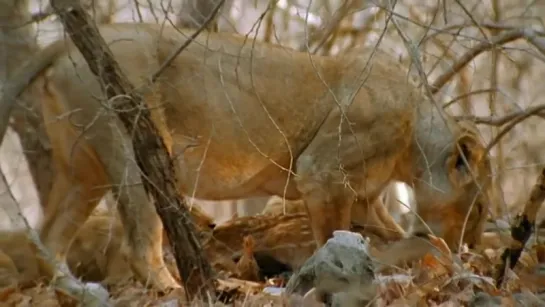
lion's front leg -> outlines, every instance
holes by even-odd
[[[295,182],[303,200],[305,201],[314,235],[319,248],[332,236],[334,230],[349,230],[350,224],[353,219],[352,215],[356,212],[356,218],[366,223],[372,220],[372,224],[383,225],[379,210],[383,208],[375,208],[377,204],[382,206],[382,204],[374,202],[391,177],[395,163],[395,158],[387,156],[374,156],[375,148],[366,148],[363,142],[363,148],[354,142],[354,138],[347,136],[339,139],[336,132],[317,136],[316,138],[299,157],[297,161]],[[365,139],[365,135],[361,133],[356,135],[358,139]],[[371,156],[365,160],[366,155]]]
[[[83,300],[85,306],[101,306],[109,294],[96,283],[82,283],[73,276],[67,266],[66,257],[71,244],[80,228],[85,222],[104,194],[105,190],[97,187],[97,181],[90,180],[84,181],[79,177],[74,178],[71,171],[57,162],[55,179],[45,210],[44,222],[40,234],[41,240],[49,253],[45,255],[40,252],[38,246],[33,246],[36,253],[40,273],[50,279],[55,286],[57,290],[75,298]]]
[[[113,189],[118,201],[118,211],[124,227],[125,232],[125,236],[121,250],[136,276],[144,285],[149,286],[161,291],[168,291],[175,288],[180,288],[180,286],[167,268],[163,259],[162,236],[162,223],[154,208],[153,204],[149,201],[142,185],[122,185],[117,189]]]
[[[351,219],[351,208],[355,198],[355,193],[348,193],[342,184],[338,184],[335,179],[338,179],[338,172],[320,174],[314,171],[321,168],[314,167],[306,168],[302,164],[298,169],[297,187],[301,193],[306,206],[313,234],[318,248],[322,246],[332,237],[335,230],[349,230]],[[331,297],[331,293],[317,292],[316,296],[319,301],[329,304]]]
[[[373,234],[385,241],[395,241],[401,239],[405,236],[405,232],[393,218],[384,205],[381,199],[378,197],[373,201],[365,199],[358,199],[354,205],[353,204],[351,222],[356,224],[365,228],[366,232]]]
[[[125,258],[130,265],[137,278],[145,285],[161,291],[168,291],[181,287],[167,268],[163,258],[163,249],[162,240],[163,227],[154,205],[150,200],[141,182],[140,175],[134,161],[129,160],[113,165],[109,165],[109,171],[112,181],[116,183],[112,190],[117,202],[117,208],[124,230],[125,234],[121,250]]]
[[[333,231],[338,230],[349,230],[351,218],[351,209],[357,195],[354,189],[351,189],[351,184],[335,160],[336,144],[331,144],[327,142],[314,141],[299,158],[297,162],[297,175],[295,178],[296,185],[305,203],[308,213],[313,233],[318,246],[322,246],[333,235]]]
[[[349,230],[351,218],[351,209],[353,201],[353,197],[344,197],[343,192],[324,195],[324,186],[317,184],[315,188],[304,194],[305,203],[309,217],[313,234],[318,246],[322,246],[333,234],[334,230]]]

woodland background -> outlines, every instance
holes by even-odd
[[[442,85],[434,96],[452,115],[477,116],[482,137],[488,143],[494,143],[490,150],[494,170],[492,217],[510,224],[514,215],[521,211],[545,159],[544,151],[545,117],[545,51],[517,37],[515,31],[544,35],[545,0],[400,0],[396,1],[316,0],[226,0],[218,19],[218,31],[234,31],[249,37],[288,46],[321,54],[337,54],[357,50],[363,46],[375,46],[379,40],[381,47],[396,55],[403,64],[412,63],[410,48],[417,50],[429,83]],[[39,108],[16,112],[0,150],[0,168],[5,178],[1,188],[0,229],[23,227],[19,208],[32,226],[38,226],[41,217],[40,198],[48,193],[51,170],[48,142],[43,132]],[[21,14],[15,15],[7,9],[14,1],[27,2],[22,0],[0,0],[0,87],[18,66],[36,50],[63,35],[61,26],[49,6],[49,1],[28,1],[31,17]],[[203,19],[196,15],[200,6],[214,7],[217,0],[85,0],[84,2],[97,23],[128,22],[163,22],[197,27]],[[267,199],[227,201],[224,205],[208,202],[197,201],[220,222],[235,216],[253,215],[261,211]],[[35,21],[28,37],[14,36],[10,26],[23,24]],[[396,196],[409,201],[408,187],[399,184]],[[418,70],[413,66],[409,77],[419,81]],[[541,210],[538,216],[540,221],[545,211]],[[467,65],[459,65],[469,58]]]

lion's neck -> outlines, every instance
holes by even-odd
[[[453,142],[453,135],[450,130],[449,121],[451,120],[446,113],[432,103],[424,100],[416,109],[413,130],[411,137],[410,145],[404,153],[397,171],[397,180],[404,182],[412,187],[416,180],[422,176],[422,173],[428,171],[433,163],[442,163],[441,159],[445,154],[445,152]]]

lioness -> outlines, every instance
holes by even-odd
[[[269,195],[281,195],[289,199],[304,199],[318,246],[323,245],[335,229],[349,229],[351,207],[372,204],[390,180],[399,180],[414,186],[418,210],[430,228],[420,227],[419,232],[430,231],[445,237],[454,248],[464,228],[467,242],[477,241],[486,212],[486,203],[481,196],[490,172],[484,149],[476,134],[452,121],[411,85],[395,60],[380,52],[338,57],[315,56],[274,45],[252,41],[243,36],[227,33],[203,33],[170,63],[154,84],[148,82],[151,75],[194,32],[153,24],[112,24],[100,26],[100,31],[120,65],[150,109],[154,121],[171,154],[179,163],[178,180],[180,193],[198,198],[212,200],[236,199]],[[180,287],[170,273],[163,269],[161,224],[152,202],[148,201],[133,155],[131,140],[106,100],[97,80],[78,51],[67,38],[51,44],[27,63],[11,81],[2,104],[11,103],[25,90],[41,102],[56,165],[56,175],[41,236],[44,243],[59,261],[65,261],[67,251],[77,231],[106,192],[110,189],[117,195],[119,212],[126,231],[127,259],[138,278],[159,289]],[[40,267],[47,276],[55,276],[56,270],[43,261]],[[470,207],[475,208],[464,225],[465,217]]]

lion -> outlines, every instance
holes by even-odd
[[[349,230],[353,207],[372,205],[390,181],[397,180],[414,187],[417,210],[425,223],[417,227],[416,234],[432,233],[445,238],[453,249],[460,240],[476,244],[487,211],[486,188],[490,172],[484,145],[477,135],[448,116],[408,80],[395,59],[380,51],[338,56],[317,56],[276,45],[255,41],[234,33],[201,33],[170,63],[152,84],[149,78],[194,32],[155,24],[103,24],[99,30],[120,66],[146,105],[170,154],[176,161],[179,193],[200,199],[223,200],[278,195],[290,200],[303,199],[310,219],[312,232],[318,246],[324,245],[334,230]],[[7,86],[1,106],[8,109],[22,92],[40,101],[57,172],[48,202],[49,211],[40,234],[42,241],[57,260],[63,262],[77,231],[106,192],[111,189],[118,199],[118,209],[125,232],[122,249],[135,275],[147,284],[161,290],[181,287],[163,266],[161,222],[142,184],[129,135],[115,114],[99,82],[68,37],[51,44],[21,67]],[[59,272],[45,261],[40,261],[41,273],[50,278]]]

